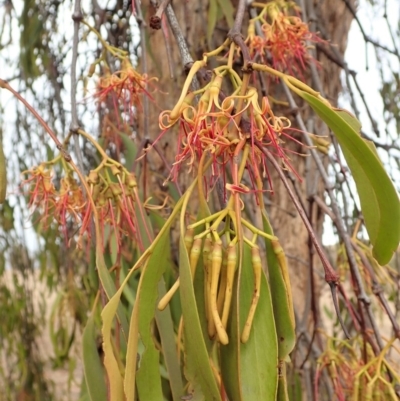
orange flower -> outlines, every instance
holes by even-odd
[[[24,172],[21,174],[30,176],[21,184],[23,185],[30,184],[28,207],[34,211],[38,211],[43,215],[41,219],[47,224],[49,214],[54,208],[57,198],[57,193],[52,181],[54,172],[42,164],[35,168]]]
[[[70,176],[66,176],[61,179],[59,192],[55,202],[53,216],[62,228],[66,239],[68,242],[67,226],[68,222],[75,223],[80,222],[80,216],[85,205],[85,200],[81,188],[77,183],[74,178]]]
[[[137,229],[136,214],[134,202],[134,194],[132,188],[132,176],[126,171],[121,172],[115,165],[111,168],[117,181],[118,182],[110,181],[109,176],[91,172],[88,178],[88,183],[91,189],[91,196],[95,204],[101,230],[102,230],[102,237],[100,241],[104,239],[108,240],[109,236],[106,232],[108,226],[115,236],[117,247],[119,250],[122,244],[123,238],[137,239]],[[79,235],[82,238],[85,233],[90,237],[91,233],[90,225],[92,220],[93,212],[92,206],[89,201],[86,207],[82,214],[82,224]]]
[[[100,79],[98,86],[98,91],[95,95],[99,103],[106,103],[110,100],[114,106],[115,113],[118,117],[121,112],[132,120],[136,108],[141,107],[141,96],[148,96],[152,101],[153,99],[148,90],[148,84],[152,81],[156,80],[156,78],[148,78],[146,74],[141,75],[132,66],[128,58],[124,58],[121,63],[121,70],[110,75],[109,69]]]
[[[312,59],[307,50],[307,42],[313,43],[322,41],[316,34],[309,31],[308,26],[299,18],[295,16],[288,16],[281,12],[276,15],[271,24],[265,23],[262,28],[265,38],[266,49],[271,53],[273,67],[279,70],[287,71],[293,75],[301,73],[305,68],[307,63]]]
[[[265,63],[270,62],[275,69],[295,75],[301,75],[309,62],[313,60],[306,48],[313,43],[321,43],[325,42],[314,33],[309,31],[308,25],[301,20],[299,16],[287,15],[291,10],[298,14],[298,9],[295,3],[290,2],[274,1],[266,4],[258,16],[250,21],[246,42],[252,59],[259,59]],[[256,34],[256,21],[259,21],[263,35],[260,36]]]

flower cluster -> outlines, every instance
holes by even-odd
[[[84,197],[80,187],[76,182],[72,175],[68,174],[60,180],[60,187],[58,191],[53,183],[54,175],[53,170],[51,165],[42,164],[21,174],[29,176],[21,185],[30,185],[29,194],[29,200],[28,205],[30,209],[38,212],[41,216],[41,221],[46,228],[54,219],[62,228],[67,238],[67,227],[69,223],[78,222],[83,211],[85,203]]]
[[[148,90],[148,84],[157,78],[150,78],[145,74],[142,75],[135,70],[127,57],[121,60],[121,70],[111,74],[109,67],[105,67],[105,73],[100,79],[97,86],[97,91],[95,96],[100,104],[105,104],[107,108],[111,104],[114,109],[116,117],[120,115],[120,106],[121,104],[123,114],[128,117],[132,124],[133,118],[136,108],[141,107],[141,95],[148,96],[152,101],[152,97]]]
[[[117,162],[109,166],[106,166],[99,171],[92,170],[87,178],[87,182],[91,192],[91,196],[96,207],[100,226],[102,230],[102,238],[106,236],[105,228],[108,227],[112,229],[115,236],[118,250],[122,244],[123,237],[136,238],[137,228],[135,205],[135,190],[137,186],[136,179],[134,175],[130,173]],[[91,203],[88,203],[86,209],[82,225],[81,231],[88,231],[91,218],[93,212]]]
[[[307,46],[314,43],[323,42],[315,33],[309,31],[308,25],[297,16],[287,14],[292,11],[298,12],[296,3],[288,2],[283,2],[279,0],[260,5],[262,8],[258,16],[250,21],[246,43],[248,45],[251,58],[255,60],[259,59],[263,63],[270,61],[274,68],[281,71],[286,71],[293,75],[301,75],[312,58],[307,50]],[[256,24],[260,24],[261,35],[256,35]]]
[[[243,137],[251,146],[251,152],[248,163],[248,170],[251,177],[263,175],[268,177],[265,155],[260,148],[268,148],[270,152],[281,160],[284,167],[294,172],[288,154],[292,150],[284,148],[286,140],[295,140],[291,134],[292,129],[290,120],[285,117],[274,116],[267,97],[263,97],[260,104],[258,92],[254,87],[248,86],[245,95],[238,95],[242,84],[239,77],[231,70],[226,74],[222,73],[217,68],[210,83],[204,89],[197,106],[191,105],[196,93],[190,93],[171,111],[163,111],[160,116],[160,127],[162,131],[161,136],[174,126],[178,126],[179,133],[178,148],[171,179],[175,180],[182,165],[186,161],[190,170],[199,162],[204,152],[208,151],[213,160],[212,176],[217,176],[225,173],[225,165],[232,161],[236,146]],[[231,95],[227,96],[222,92],[221,88],[224,78],[230,75],[235,81],[237,88]]]
[[[121,245],[123,237],[136,238],[135,198],[136,180],[134,175],[125,170],[120,164],[113,162],[112,164],[104,163],[97,170],[92,170],[86,180],[90,190],[90,195],[84,195],[80,185],[76,181],[71,171],[67,171],[64,177],[60,181],[58,190],[53,182],[53,171],[52,166],[42,164],[35,168],[24,172],[28,177],[22,184],[30,186],[28,206],[41,215],[40,219],[45,226],[54,221],[60,226],[68,243],[68,227],[79,225],[78,234],[79,232],[78,245],[86,233],[90,238],[92,231],[91,225],[94,217],[96,217],[102,230],[102,240],[107,241],[110,231],[114,232],[118,249]],[[95,204],[96,211],[92,210]]]

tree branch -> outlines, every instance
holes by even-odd
[[[79,126],[77,112],[77,107],[76,94],[77,88],[76,71],[76,67],[78,54],[79,32],[79,25],[83,18],[80,4],[80,0],[75,0],[74,10],[72,16],[74,23],[74,29],[72,49],[71,77],[71,117],[70,130],[73,134],[74,140],[74,148],[77,158],[79,168],[82,174],[84,173],[83,159],[82,152],[79,143],[79,136],[78,132]]]

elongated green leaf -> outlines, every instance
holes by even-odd
[[[373,255],[382,266],[389,262],[400,241],[400,204],[398,195],[392,183],[377,155],[366,142],[362,139],[357,131],[358,121],[350,114],[333,108],[313,95],[298,89],[295,91],[309,103],[322,120],[331,128],[337,138],[355,180],[365,221],[366,226],[373,248]]]
[[[159,352],[155,346],[151,330],[152,322],[155,316],[156,304],[158,296],[158,284],[160,280],[168,262],[169,236],[168,231],[165,231],[164,235],[159,239],[142,274],[136,300],[139,304],[139,320],[138,325],[140,337],[145,349],[141,356],[140,365],[136,375],[136,382],[138,390],[139,398],[145,400],[163,400],[159,363],[160,365]],[[128,353],[130,348],[129,339],[128,341]]]
[[[137,155],[137,147],[134,141],[130,138],[124,133],[122,132],[118,132],[123,142],[125,149],[124,153],[125,159],[125,166],[130,172],[132,169],[133,163]]]
[[[176,342],[174,326],[169,305],[162,311],[159,311],[156,307],[156,320],[162,346],[164,359],[168,374],[172,395],[174,401],[180,401],[183,394],[183,384],[181,371],[177,353],[176,350]],[[150,215],[154,226],[160,229],[165,224],[165,220],[157,213],[153,211]],[[163,275],[158,283],[158,293],[159,297],[157,303],[166,293],[165,281],[164,281]],[[168,267],[171,267],[170,253],[166,253],[165,255],[169,255],[167,262]],[[169,250],[170,247],[169,242],[167,249]],[[164,256],[163,260],[167,259]]]
[[[285,360],[289,354],[293,349],[295,345],[296,339],[291,292],[291,288],[287,271],[283,271],[271,242],[269,239],[265,239],[269,282],[271,290],[271,296],[273,307],[278,343],[278,356],[280,360]],[[274,235],[272,228],[265,213],[262,213],[264,230],[267,234]],[[284,258],[285,255],[280,256]]]
[[[156,310],[156,316],[157,326],[159,330],[165,363],[168,373],[171,390],[174,401],[181,401],[183,394],[183,385],[181,371],[176,350],[176,341],[173,323],[169,306],[167,306],[163,312]],[[159,299],[160,299],[166,294],[164,278],[159,281],[158,287]]]
[[[261,285],[260,296],[253,323],[249,340],[245,344],[241,344],[240,354],[242,390],[244,400],[256,399],[259,400],[274,400],[277,389],[277,380],[278,372],[277,368],[278,358],[278,351],[275,324],[270,293],[270,289],[264,273],[261,276]],[[251,301],[254,291],[254,279],[249,245],[244,244],[244,256],[240,287],[240,332],[242,331],[249,311]],[[248,368],[252,366],[254,370]],[[253,374],[257,371],[257,375]]]
[[[231,0],[217,0],[220,8],[226,19],[229,26],[230,27],[232,27],[234,23],[234,19],[233,16],[235,11],[233,6]]]
[[[245,344],[239,342],[237,332],[241,333],[245,323],[254,291],[254,279],[249,245],[244,244],[243,266],[242,266],[239,301],[239,331],[236,326],[238,322],[233,311],[229,327],[230,344],[221,348],[222,366],[222,372],[228,396],[231,401],[263,400],[274,401],[277,393],[278,377],[278,348],[275,325],[269,286],[264,272],[261,276],[261,285],[260,296],[253,322],[249,339]],[[234,305],[237,300],[235,295],[233,302]]]
[[[218,4],[217,0],[210,0],[209,3],[208,15],[207,36],[207,41],[209,46],[210,46],[215,27],[217,21],[218,9]]]
[[[179,247],[180,253],[179,263],[180,281],[180,291],[184,324],[184,334],[186,375],[196,392],[202,392],[206,401],[221,400],[217,384],[209,362],[209,358],[199,318],[197,306],[194,293],[189,260],[184,241],[184,236],[181,234]],[[199,395],[195,393],[195,398]]]
[[[107,401],[107,389],[105,379],[105,373],[101,362],[96,344],[93,316],[90,316],[84,330],[82,339],[83,357],[83,361],[86,384],[88,393],[89,393],[91,401]]]
[[[96,265],[101,282],[106,293],[108,298],[111,299],[116,293],[116,288],[112,278],[107,268],[104,258],[103,251],[100,246],[96,246]],[[118,318],[121,324],[122,330],[125,336],[127,335],[128,331],[128,323],[124,312],[122,306],[118,305],[117,310]]]
[[[109,381],[110,397],[110,401],[122,401],[124,396],[123,391],[123,380],[119,365],[114,353],[111,337],[112,325],[119,306],[120,297],[122,292],[122,288],[120,288],[113,297],[112,297],[104,308],[101,314],[103,323],[102,328],[104,359],[104,365],[106,369]]]
[[[170,216],[163,226],[159,233],[152,243],[152,254],[149,253],[150,246],[146,251],[150,259],[146,259],[146,265],[143,269],[137,291],[137,299],[134,305],[130,322],[125,375],[124,382],[124,386],[126,399],[131,400],[135,398],[136,376],[136,360],[138,351],[140,311],[141,299],[144,293],[141,293],[142,285],[146,285],[147,275],[151,275],[158,266],[161,265],[165,255],[157,249],[164,249],[170,227],[174,218],[180,209],[182,202],[181,200],[175,207]],[[130,276],[132,269],[121,286],[123,288]],[[158,275],[157,284],[165,267],[161,269],[161,273],[155,272]],[[150,270],[147,270],[147,263],[150,263]],[[149,361],[153,357],[150,350]],[[154,366],[154,362],[153,365],[149,362],[150,366]],[[149,301],[147,307],[151,304]],[[151,316],[154,316],[154,310]]]

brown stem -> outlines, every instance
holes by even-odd
[[[255,141],[256,146],[258,147],[271,163],[277,172],[301,218],[309,234],[311,240],[318,254],[323,266],[325,273],[325,280],[330,286],[332,294],[334,306],[338,317],[339,322],[341,325],[346,337],[350,338],[342,320],[337,303],[336,292],[336,287],[339,280],[339,276],[331,265],[322,248],[307,217],[305,212],[297,198],[293,192],[286,177],[278,163],[275,159],[263,146],[259,141]]]
[[[7,81],[0,79],[0,87],[9,91],[30,111],[39,122],[55,143],[57,148],[60,152],[64,159],[68,162],[72,161],[71,157],[63,145],[58,139],[48,125],[44,120],[28,102],[16,91],[9,85]]]
[[[309,275],[310,279],[309,284],[309,291],[311,298],[311,309],[314,320],[314,325],[312,337],[309,346],[306,356],[301,364],[299,369],[302,370],[311,352],[312,347],[317,331],[319,324],[318,304],[317,299],[315,292],[314,265],[314,257],[315,249],[312,243],[311,237],[309,234],[308,239],[309,267]],[[313,211],[314,201],[311,196],[308,201],[309,201],[309,208],[308,215],[311,226],[313,225]],[[305,308],[305,320],[308,316],[307,304]],[[301,199],[295,185],[295,190],[296,190],[298,199],[301,200]],[[308,323],[306,320],[302,322],[304,326]],[[294,180],[292,180],[292,184],[295,184]]]
[[[337,286],[335,283],[329,282],[328,283],[329,285],[331,290],[332,298],[335,310],[336,313],[339,320],[339,322],[346,337],[349,339],[351,338],[344,324],[343,320],[341,316],[339,307],[338,303],[337,294]]]
[[[182,63],[185,71],[189,65],[193,64],[193,59],[191,55],[184,35],[183,35],[182,31],[171,4],[168,4],[165,11],[171,29],[174,36],[176,40],[181,57]],[[194,90],[199,89],[199,85],[196,77],[194,77],[192,82],[192,86]]]
[[[162,27],[161,26],[162,17],[166,8],[170,2],[170,0],[162,0],[162,1],[154,15],[150,17],[150,22],[149,24],[151,28],[158,30]]]
[[[170,74],[171,81],[175,79],[175,77],[173,63],[172,56],[171,47],[169,39],[168,28],[166,22],[166,18],[163,18],[161,22],[161,27],[165,45],[165,47],[167,58]]]
[[[77,111],[77,102],[76,98],[77,86],[76,67],[78,55],[79,31],[79,25],[83,18],[81,7],[80,0],[75,0],[74,9],[72,16],[72,20],[74,21],[74,29],[72,49],[71,76],[71,117],[70,130],[73,134],[74,140],[74,148],[75,152],[78,162],[78,166],[82,173],[84,172],[83,159],[82,151],[79,145],[79,136],[78,132],[79,126]]]
[[[227,35],[230,40],[240,47],[243,56],[244,62],[244,70],[247,70],[247,64],[250,60],[250,56],[248,48],[244,42],[241,32],[246,6],[246,0],[239,0],[239,2],[233,27],[230,30]]]
[[[165,168],[170,172],[172,169],[171,165],[168,162],[164,154],[159,147],[158,144],[154,143],[151,139],[148,139],[144,138],[141,143],[140,143],[137,151],[137,155],[134,161],[132,168],[132,172],[134,172],[136,168],[136,166],[138,159],[142,156],[141,154],[143,150],[147,151],[147,146],[149,145],[154,148],[154,149],[157,153],[164,164]],[[182,192],[178,183],[178,182],[174,181],[174,184],[180,196],[182,196]]]
[[[353,248],[359,256],[364,266],[367,270],[371,278],[372,282],[372,291],[378,298],[386,312],[392,324],[395,336],[400,340],[400,327],[383,293],[383,290],[377,279],[374,271],[368,259],[358,246],[352,241]]]
[[[140,37],[142,52],[141,60],[142,70],[143,74],[147,74],[148,70],[147,63],[147,51],[145,29],[146,25],[144,21],[139,0],[135,0],[135,6],[137,14],[136,18],[140,29]],[[143,124],[144,138],[149,138],[149,100],[148,96],[144,96],[143,103]],[[145,84],[145,90],[147,90],[147,84]]]
[[[383,45],[369,37],[365,32],[365,31],[356,13],[356,11],[351,3],[347,0],[343,0],[346,6],[356,21],[363,36],[365,42],[369,42],[370,43],[376,47],[380,48],[392,54],[397,56],[400,61],[400,56],[395,47],[395,49],[391,49]]]

